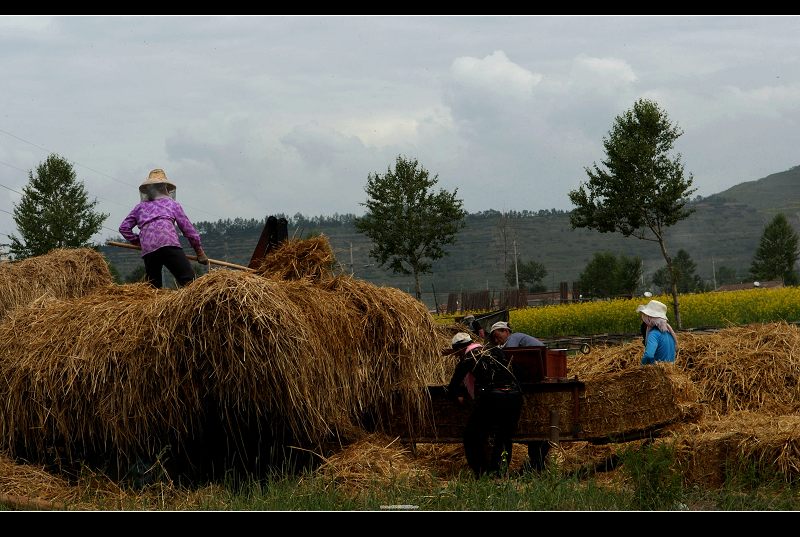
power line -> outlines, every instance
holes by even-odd
[[[26,170],[5,162],[4,161],[0,161],[0,164],[2,164],[11,168],[27,173],[27,170]]]
[[[5,185],[0,184],[0,188],[1,187],[20,195],[25,195],[19,191]],[[2,161],[0,161],[0,164],[2,164],[20,171],[26,172],[27,171],[18,167]],[[112,200],[103,199],[105,198],[96,198],[106,202],[115,204],[124,207],[128,206]]]
[[[2,187],[4,188],[20,195],[24,195],[22,193],[5,185],[0,184],[0,187]]]
[[[105,230],[111,231],[118,234],[120,232],[117,230],[113,229],[106,226],[101,226],[102,229],[107,229]],[[3,209],[0,209],[0,213],[1,212],[14,216],[14,213],[10,212]],[[4,188],[8,188],[3,185],[0,185],[4,187]],[[13,189],[8,189],[13,191]]]
[[[95,169],[73,160],[71,160],[72,163],[94,172],[102,176],[124,185],[133,187],[138,189],[139,185],[135,185],[118,179],[106,173]],[[4,134],[25,143],[49,153],[54,153],[54,152],[42,146],[18,136],[12,133],[2,129],[0,129],[0,133]],[[220,218],[220,216],[202,209],[185,204],[186,207]],[[4,162],[1,163],[5,165],[27,173],[27,170],[23,170],[17,167]],[[123,205],[118,202],[111,202],[118,204]]]

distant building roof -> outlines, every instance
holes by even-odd
[[[768,281],[748,282],[736,284],[730,284],[722,285],[717,288],[717,291],[728,291],[749,289],[758,288],[777,288],[784,287],[782,280],[772,280]]]

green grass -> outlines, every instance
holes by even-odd
[[[197,510],[302,511],[379,511],[389,509],[423,511],[662,511],[685,510],[722,511],[779,511],[800,509],[800,486],[787,482],[774,472],[742,464],[728,469],[729,478],[720,489],[706,489],[684,483],[681,475],[675,471],[674,454],[666,444],[646,444],[620,451],[620,471],[626,486],[609,487],[599,473],[580,478],[574,473],[565,473],[552,461],[542,473],[522,473],[501,479],[486,477],[476,480],[467,472],[447,481],[434,479],[426,486],[399,479],[390,483],[380,481],[354,489],[339,487],[333,479],[309,473],[301,476],[277,476],[262,482],[251,481],[237,488],[229,487],[204,502]]]

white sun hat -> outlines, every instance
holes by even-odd
[[[465,332],[459,332],[452,337],[451,347],[454,348],[465,345],[471,342],[472,340],[471,336]]]
[[[511,331],[509,326],[507,322],[503,321],[498,321],[492,325],[490,329],[490,333],[492,333],[496,330],[500,329],[504,329],[510,331]]]
[[[640,313],[643,313],[651,317],[658,318],[667,319],[667,306],[661,302],[656,300],[652,300],[645,305],[641,305],[637,306],[636,311]]]

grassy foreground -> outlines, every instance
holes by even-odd
[[[235,510],[373,510],[452,511],[591,511],[755,510],[763,511],[800,509],[800,486],[786,483],[777,476],[771,476],[767,470],[744,466],[731,470],[729,479],[721,489],[709,490],[683,484],[681,475],[674,471],[674,457],[669,445],[661,444],[626,450],[621,455],[621,464],[612,477],[603,472],[586,475],[579,472],[565,473],[554,463],[541,473],[525,472],[503,478],[484,477],[478,481],[465,471],[455,479],[434,482],[426,486],[406,481],[378,482],[354,492],[334,480],[317,477],[283,478],[262,484],[251,483],[238,492],[229,491],[210,501],[202,508]]]
[[[543,472],[517,471],[504,478],[488,477],[476,480],[468,472],[442,479],[434,475],[413,478],[379,479],[354,483],[341,476],[312,473],[288,477],[284,475],[262,481],[249,481],[239,485],[211,485],[198,489],[177,489],[158,484],[136,491],[127,491],[124,501],[111,501],[88,497],[93,493],[85,488],[87,497],[79,502],[62,506],[62,511],[75,509],[151,511],[165,510],[266,511],[677,511],[779,511],[800,509],[800,485],[786,482],[766,469],[743,466],[729,469],[727,482],[719,489],[710,490],[684,484],[682,476],[675,471],[674,457],[669,444],[647,444],[622,450],[616,469],[610,472],[565,471],[552,461]],[[0,504],[0,511],[15,508]]]

